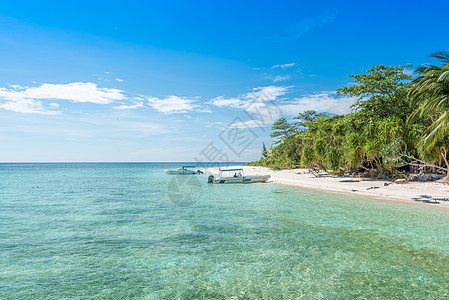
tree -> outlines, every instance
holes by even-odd
[[[411,111],[410,101],[408,101],[408,95],[411,81],[413,77],[404,73],[405,70],[413,66],[410,65],[397,66],[390,66],[378,65],[367,70],[367,74],[349,75],[347,76],[353,78],[356,84],[354,85],[337,89],[337,94],[356,97],[360,100],[351,107],[360,112],[365,117],[370,118],[372,117],[381,118],[389,116],[397,116],[404,120]]]
[[[422,147],[421,151],[425,150],[429,152],[436,148],[439,149],[439,155],[448,169],[449,165],[447,155],[449,148],[449,142],[448,138],[449,130],[449,51],[440,51],[430,56],[438,59],[442,62],[442,66],[430,65],[426,65],[417,69],[415,73],[419,75],[414,81],[416,85],[411,94],[419,106],[411,116],[409,120],[413,122],[420,118],[425,118],[429,119],[431,123],[425,131],[421,141]],[[446,181],[449,181],[449,172],[447,172]]]
[[[267,158],[268,156],[268,151],[265,145],[265,143],[263,143],[262,150],[261,152],[262,158]]]
[[[294,125],[290,124],[286,119],[282,117],[273,123],[272,129],[273,131],[274,132],[270,133],[270,137],[275,138],[278,140],[274,142],[274,144],[278,144],[284,142],[288,144],[293,154],[298,161],[300,160],[292,141],[293,138],[296,133],[296,129]]]
[[[304,130],[308,128],[313,122],[320,119],[327,118],[328,116],[322,113],[318,113],[314,110],[307,110],[302,113],[300,113],[293,119],[299,120],[296,125],[298,126],[300,130]]]
[[[442,66],[425,66],[418,69],[416,73],[420,76],[415,80],[404,71],[411,66],[388,66],[380,65],[369,69],[366,74],[350,75],[355,81],[355,85],[339,89],[337,93],[359,98],[359,101],[352,106],[357,110],[343,116],[330,116],[310,110],[299,114],[292,123],[283,118],[277,120],[273,125],[271,136],[275,140],[266,159],[259,162],[275,168],[296,167],[298,163],[314,171],[323,170],[339,173],[346,172],[363,172],[373,176],[391,176],[399,170],[406,172],[408,165],[412,171],[428,167],[448,171],[449,134],[449,52],[440,52],[432,56],[444,61]],[[413,117],[408,117],[414,111]]]

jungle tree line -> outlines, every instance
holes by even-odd
[[[403,170],[425,171],[430,169],[448,172],[449,128],[449,51],[442,51],[430,56],[439,60],[439,65],[425,65],[415,70],[415,76],[408,75],[412,65],[396,66],[387,66],[381,65],[370,68],[365,74],[349,75],[354,80],[354,84],[337,90],[337,94],[358,98],[349,114],[331,116],[311,110],[303,112],[290,121],[283,117],[274,122],[270,136],[275,139],[269,150],[264,146],[262,159],[251,164],[271,167],[278,169],[283,168],[306,167],[313,171],[323,170],[338,173],[364,172],[374,176],[396,176]]]

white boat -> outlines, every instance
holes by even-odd
[[[266,182],[270,177],[270,175],[259,175],[245,176],[243,172],[243,169],[239,168],[241,169],[229,169],[223,170],[219,169],[219,175],[216,179],[212,174],[208,178],[208,183],[247,183]],[[234,176],[223,176],[223,172],[234,172]]]
[[[194,168],[197,166],[183,166],[175,170],[164,170],[165,173],[169,175],[190,175],[199,174],[203,174],[203,172],[199,170],[194,171],[196,170],[186,169],[189,168]]]

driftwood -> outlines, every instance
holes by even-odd
[[[449,169],[436,165],[426,162],[417,158],[416,157],[404,154],[400,155],[403,157],[405,157],[410,159],[413,160],[413,161],[409,163],[405,163],[403,166],[409,165],[410,166],[424,167],[428,167],[437,169],[442,170],[446,172],[449,172]]]
[[[316,171],[315,169],[310,168],[308,169],[309,173],[310,173],[316,177],[320,177],[321,175],[319,173],[320,170]]]
[[[407,158],[413,161],[409,162],[405,162],[403,165],[399,166],[399,168],[408,166],[419,167],[420,170],[418,175],[424,175],[424,168],[432,168],[432,174],[437,170],[440,172],[444,172],[449,175],[449,169],[444,167],[433,164],[427,162],[410,155],[405,154],[401,154],[401,158]],[[379,174],[379,170],[373,168],[371,169],[366,167],[362,165],[363,166],[359,166],[366,171],[366,172],[361,174],[361,176],[366,175],[369,177],[374,177]],[[323,174],[320,174],[321,169],[317,168],[309,167],[307,171],[316,177],[319,177]],[[355,175],[356,172],[353,171],[349,174]],[[368,172],[371,174],[366,174]]]

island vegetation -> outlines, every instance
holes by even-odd
[[[418,179],[430,174],[447,174],[444,180],[449,181],[448,162],[449,134],[449,51],[441,51],[430,56],[439,60],[437,65],[425,65],[411,72],[413,65],[389,66],[380,65],[370,68],[365,74],[348,75],[354,80],[353,84],[336,90],[337,94],[346,96],[357,97],[358,101],[352,107],[352,112],[345,115],[331,115],[310,110],[302,112],[291,121],[283,117],[274,122],[270,136],[275,140],[268,150],[263,143],[261,159],[248,165],[264,166],[276,169],[303,167],[318,175],[322,171],[333,173],[385,178],[391,177],[413,179]]]

